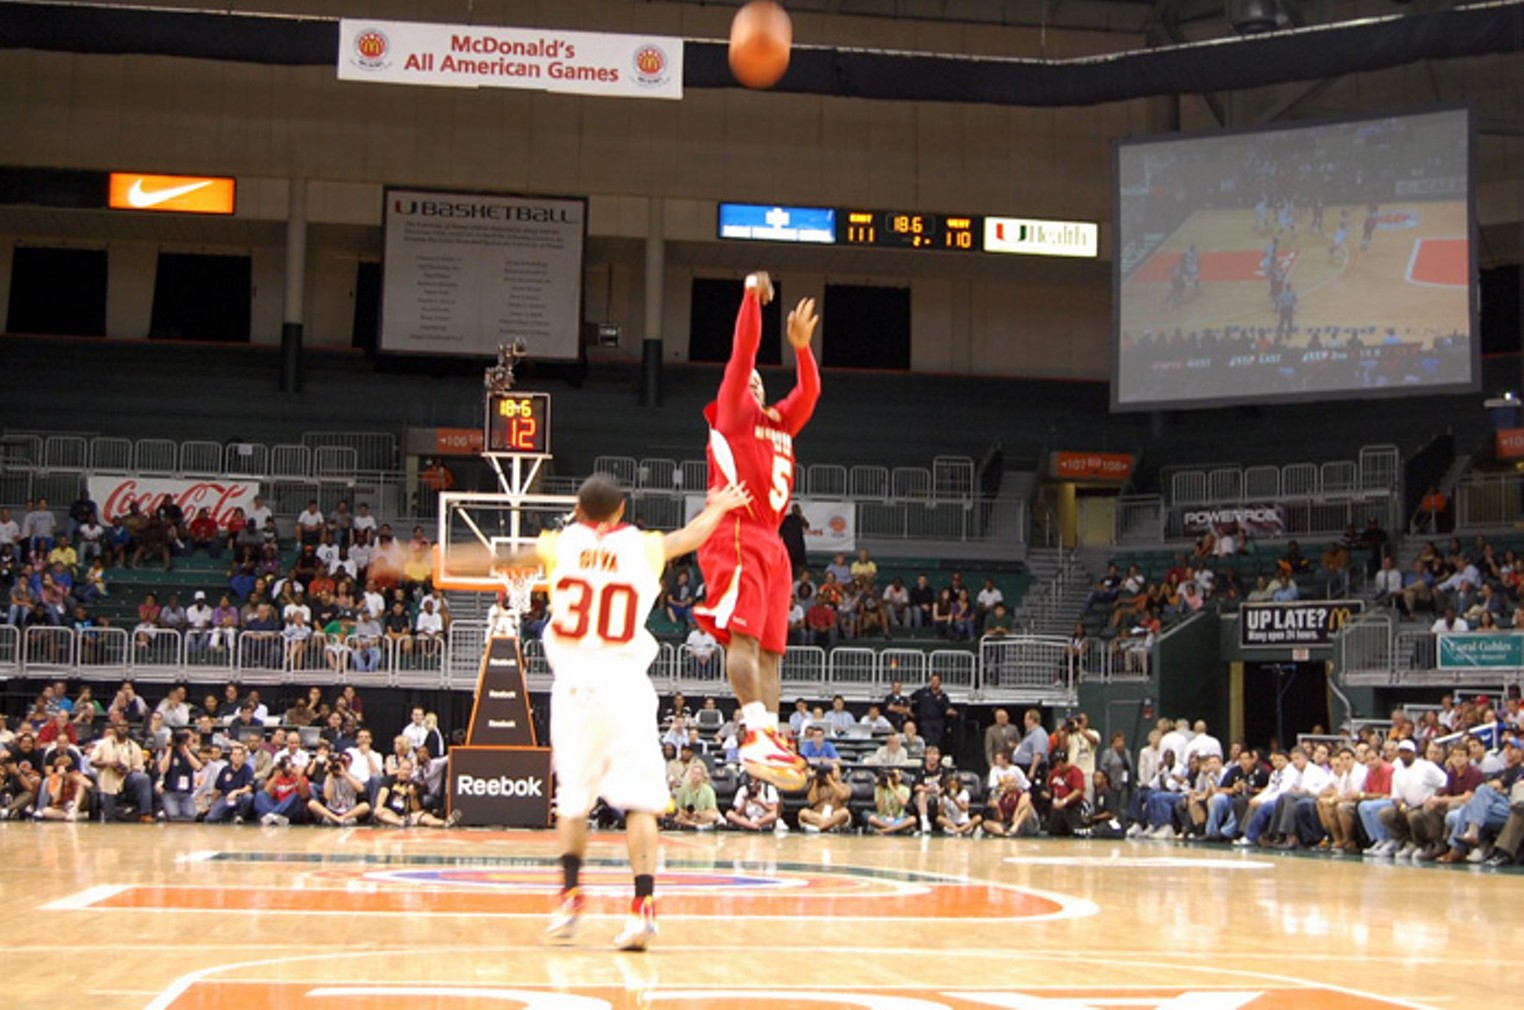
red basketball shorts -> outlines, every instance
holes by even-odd
[[[764,529],[743,517],[727,517],[697,552],[705,586],[705,600],[692,611],[697,622],[725,645],[734,632],[756,637],[764,650],[781,655],[787,646],[789,602],[792,584],[792,569],[788,554],[775,530]]]

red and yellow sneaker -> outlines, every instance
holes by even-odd
[[[798,792],[808,785],[809,771],[807,762],[788,747],[775,729],[748,731],[739,753],[744,770],[751,777],[765,781],[786,792]]]
[[[574,937],[584,904],[584,900],[579,889],[575,888],[563,893],[561,903],[552,915],[550,922],[545,931],[546,939],[555,942],[568,942]]]
[[[644,951],[650,942],[658,933],[654,897],[634,898],[624,928],[614,940],[615,947],[620,950],[631,951]]]

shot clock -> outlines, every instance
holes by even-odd
[[[550,417],[550,395],[545,392],[510,392],[491,392],[487,393],[484,449],[485,453],[508,454],[546,455],[550,453],[549,431]]]

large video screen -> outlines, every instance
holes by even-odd
[[[1471,130],[1466,109],[1253,131],[1145,139],[1117,145],[1115,344],[1112,409],[1131,410],[1477,389],[1479,379]]]

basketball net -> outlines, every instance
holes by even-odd
[[[538,568],[497,568],[494,573],[503,586],[503,593],[506,598],[506,606],[501,603],[493,604],[487,637],[507,636],[518,637],[522,616],[530,610],[534,590],[541,577]]]

